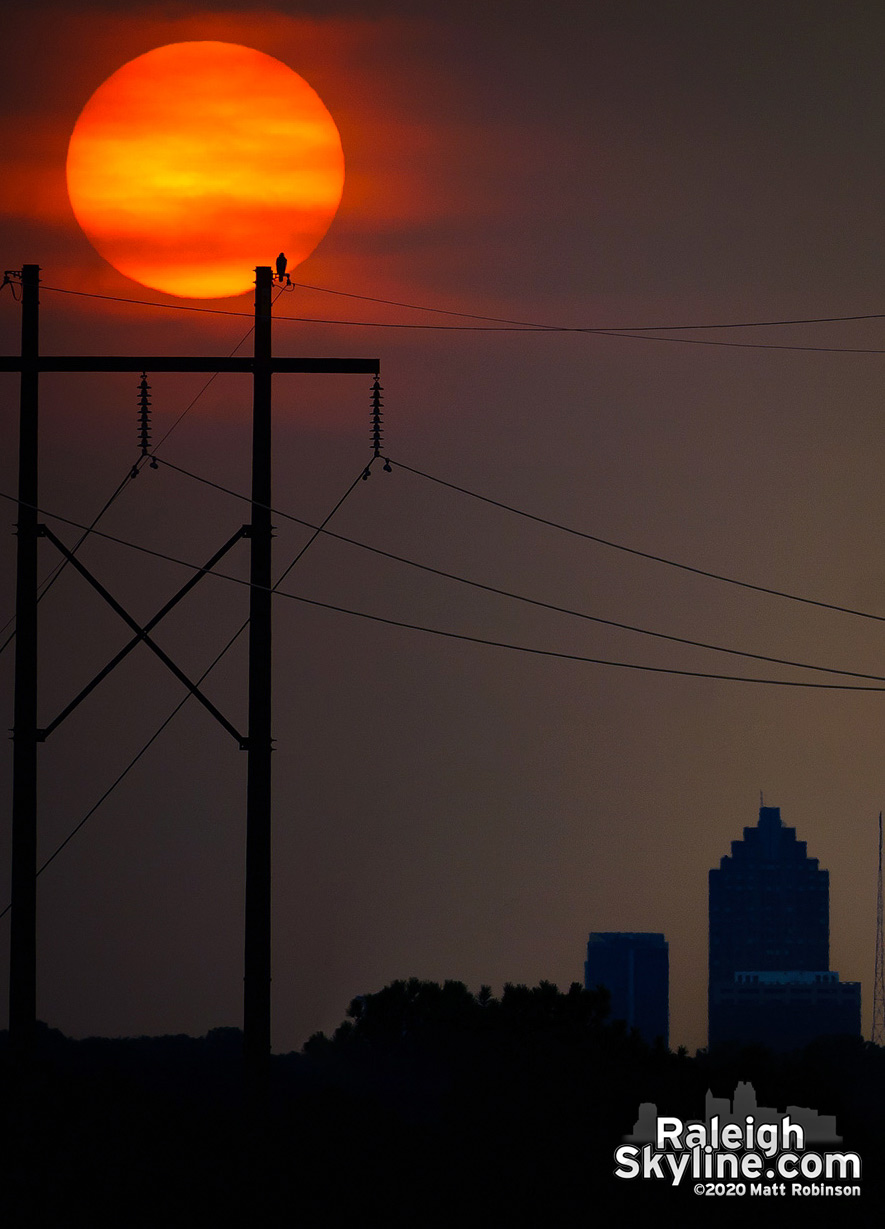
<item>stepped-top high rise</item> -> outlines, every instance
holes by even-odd
[[[860,983],[839,983],[838,974],[829,969],[829,875],[807,854],[805,841],[796,841],[796,830],[782,825],[779,807],[760,807],[758,827],[744,829],[743,839],[732,842],[731,850],[709,874],[709,1040],[711,1047],[725,1042],[760,1043],[776,1049],[790,1049],[827,1034],[860,1032]]]

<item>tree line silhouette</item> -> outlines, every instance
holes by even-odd
[[[836,1116],[844,1144],[864,1157],[863,1196],[845,1212],[851,1225],[871,1223],[881,1214],[885,1051],[856,1039],[830,1039],[788,1056],[757,1049],[691,1056],[650,1045],[609,1017],[607,992],[508,984],[497,997],[486,986],[474,995],[460,982],[434,983],[411,978],[354,999],[333,1035],[315,1034],[300,1052],[272,1057],[271,1105],[265,1123],[252,1122],[243,1114],[240,1030],[215,1028],[202,1038],[181,1037],[75,1040],[42,1026],[37,1060],[26,1081],[13,1067],[0,1034],[3,1140],[0,1165],[0,1225],[219,1226],[240,1218],[251,1227],[277,1222],[320,1229],[338,1224],[409,1226],[591,1224],[598,1216],[679,1218],[686,1224],[784,1219],[784,1203],[699,1198],[688,1181],[675,1188],[658,1181],[614,1179],[614,1150],[632,1130],[641,1101],[684,1119],[702,1118],[706,1089],[730,1098],[739,1079],[752,1081],[761,1105],[803,1105]],[[789,1207],[803,1225],[833,1218],[833,1200],[807,1199]]]

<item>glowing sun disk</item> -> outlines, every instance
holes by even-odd
[[[94,247],[120,272],[151,288],[186,297],[221,297],[249,291],[255,265],[272,265],[280,249],[287,253],[290,269],[307,257],[324,235],[338,207],[344,181],[344,159],[337,127],[316,92],[299,76],[275,58],[241,45],[216,42],[189,42],[160,47],[124,65],[95,91],[78,118],[69,145],[67,165],[68,194],[77,220]]]

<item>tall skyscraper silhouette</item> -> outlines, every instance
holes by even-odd
[[[603,985],[610,993],[610,1019],[624,1020],[629,1030],[635,1027],[650,1045],[660,1037],[666,1047],[669,1042],[669,968],[668,945],[663,934],[638,932],[593,932],[589,936],[585,966],[585,988],[592,989]]]
[[[757,828],[745,828],[742,840],[732,842],[731,851],[709,875],[709,1043],[711,1047],[727,1042],[760,1043],[779,1050],[793,1049],[825,1034],[860,1034],[860,983],[841,983],[836,972],[829,970],[829,875],[806,852],[806,842],[796,840],[796,830],[782,825],[779,808],[762,806]]]

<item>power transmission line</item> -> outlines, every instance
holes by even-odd
[[[656,673],[731,681],[834,690],[881,691],[885,688],[726,675],[707,672],[649,666],[525,646],[458,633],[392,619],[324,602],[281,590],[275,585],[269,590],[280,597],[306,604],[402,628],[504,649],[538,655]],[[174,564],[246,587],[257,588],[247,580],[214,570],[100,531],[94,531],[99,537]],[[38,507],[38,512],[47,517],[78,528],[84,528],[77,522]],[[13,501],[14,497],[0,491],[0,497]],[[829,671],[827,666],[818,669]]]
[[[758,677],[736,676],[707,672],[651,666],[643,664],[603,659],[499,641],[396,620],[281,591],[279,596],[317,607],[404,629],[435,635],[441,637],[523,653],[571,661],[667,675],[766,685],[845,691],[885,692],[885,687],[863,686],[786,680]]]
[[[75,556],[87,538],[130,481],[137,477],[143,467],[143,456],[128,470],[123,480],[102,507],[76,544],[70,550]],[[215,372],[203,385],[152,449],[153,456],[187,415],[217,377],[219,373]],[[42,584],[37,600],[41,601],[61,573],[68,565],[69,560],[65,558],[56,564]],[[228,357],[233,357],[254,331],[254,323],[233,349]],[[14,629],[0,647],[1,655],[15,637]],[[14,613],[0,631],[1,636],[15,621]],[[274,304],[282,290],[274,298]]]
[[[811,598],[742,580],[628,546],[527,511],[412,467],[403,462],[384,457],[385,461],[417,476],[503,510],[540,524],[598,544],[664,565],[686,571],[700,576],[765,594],[816,607],[871,620],[885,622],[885,616]]]
[[[151,448],[151,455],[155,456],[158,450],[175,430],[216,379],[220,373],[215,371],[205,382],[200,389],[156,444]],[[252,325],[230,352],[229,357],[234,357],[236,353],[254,332],[255,328],[254,322]],[[272,298],[272,306],[279,299],[282,289]]]
[[[625,326],[597,326],[580,331],[595,331],[596,327],[605,333],[623,331],[633,332],[678,330],[748,328],[829,323],[838,323],[885,319],[885,312],[854,315],[766,320],[736,321],[711,323],[633,325]],[[542,324],[436,307],[399,301],[292,281],[291,285],[308,290],[385,305],[401,307],[409,309],[539,329],[544,328],[558,330],[561,326]]]
[[[116,500],[133,477],[133,467],[128,470],[124,478],[93,519],[80,538],[71,549],[71,553],[75,555],[91,532],[111,506]],[[54,566],[41,584],[40,591],[37,598],[38,603],[42,600],[68,564],[68,560],[64,558]],[[14,629],[0,647],[0,655],[5,650],[15,637]],[[15,617],[14,613],[0,631],[0,636],[15,623]]]
[[[36,875],[40,876],[78,833],[102,804],[125,778],[191,697],[190,690],[181,700],[106,790],[37,870]],[[365,471],[362,469],[310,538],[294,557],[281,575],[274,588],[289,574],[362,479]],[[228,641],[197,680],[198,688],[232,647],[249,625],[248,617]],[[0,913],[0,920],[11,910],[11,902]]]
[[[462,332],[525,332],[596,335],[646,341],[660,341],[732,348],[856,354],[885,354],[885,348],[808,345],[778,343],[734,342],[715,339],[658,337],[637,330],[644,328],[661,331],[718,328],[772,327],[776,325],[847,322],[883,318],[882,314],[873,313],[865,315],[814,318],[776,321],[748,321],[723,324],[636,326],[572,326],[529,323],[505,323],[481,325],[450,325],[384,321],[367,321],[299,316],[276,316],[276,320],[304,324],[315,324],[342,327]],[[156,302],[48,286],[41,286],[44,290],[161,309],[236,317],[249,317],[247,312]],[[504,318],[486,317],[443,309],[427,308],[378,299],[373,301],[412,308],[492,321]],[[371,300],[371,296],[351,296]]]
[[[884,676],[815,665],[732,648],[639,627],[516,593],[411,559],[327,529],[320,529],[303,519],[276,508],[270,508],[274,515],[322,533],[326,536],[394,561],[474,588],[555,612],[579,618],[599,624],[676,643],[764,662],[883,682]],[[249,497],[185,469],[165,459],[161,459],[161,464],[193,480],[248,503]]]

